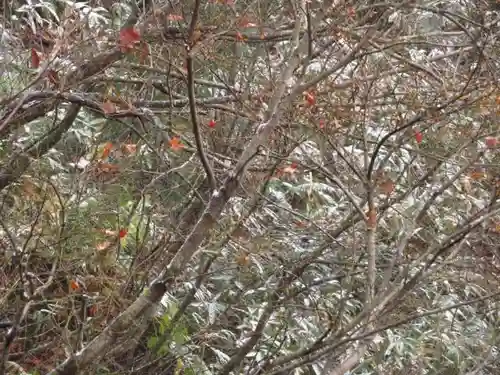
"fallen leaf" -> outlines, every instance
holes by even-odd
[[[178,137],[172,137],[174,138],[170,139],[169,143],[172,150],[177,151],[181,150],[185,147],[184,146],[181,142],[180,138]]]

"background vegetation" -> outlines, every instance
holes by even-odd
[[[3,335],[0,350],[0,374],[97,374],[396,375],[401,374],[480,375],[499,374],[500,163],[499,14],[496,1],[477,1],[207,0],[107,1],[27,0],[1,3],[0,86],[0,325]]]

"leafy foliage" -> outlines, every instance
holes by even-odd
[[[3,3],[0,91],[0,247],[3,254],[0,275],[4,337],[0,372],[69,374],[75,366],[87,374],[357,374],[495,374],[500,366],[497,319],[500,222],[500,190],[498,54],[498,9],[488,2],[360,2],[148,1],[116,3],[103,0],[86,2],[50,1]]]

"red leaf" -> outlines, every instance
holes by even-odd
[[[97,306],[95,305],[91,305],[93,306],[89,306],[87,310],[87,316],[92,317],[94,317],[96,315],[97,311]]]
[[[103,149],[102,155],[102,159],[104,159],[108,157],[112,149],[113,145],[111,142],[107,142],[109,143],[106,143]]]
[[[208,124],[208,125],[210,128],[214,128],[216,125],[216,124],[215,120],[211,119]]]
[[[415,138],[417,143],[419,144],[421,143],[423,139],[423,135],[422,134],[420,131],[416,131],[415,134]]]
[[[31,64],[33,68],[38,68],[40,64],[40,58],[37,52],[33,47],[31,50]]]
[[[73,280],[70,281],[70,286],[71,290],[75,291],[79,289],[79,285],[77,281]]]
[[[306,101],[307,101],[309,105],[314,105],[316,101],[315,97],[312,93],[308,92],[307,94],[306,92]]]
[[[487,137],[485,140],[486,146],[489,148],[495,148],[497,145],[497,138],[493,137]]]
[[[128,231],[126,228],[122,228],[124,229],[120,229],[119,234],[119,238],[123,238],[127,235]]]
[[[127,50],[131,49],[134,44],[140,41],[140,35],[138,31],[134,28],[133,27],[129,27],[121,30],[119,39],[120,41],[120,47],[122,47],[122,50],[127,51]]]
[[[167,16],[167,20],[172,21],[179,21],[183,20],[183,16],[182,15],[174,14],[170,14]]]

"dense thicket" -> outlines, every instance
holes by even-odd
[[[500,213],[499,107],[499,14],[493,1],[338,1],[214,0],[113,2],[55,0],[2,2],[0,61],[0,316],[3,339],[0,349],[0,374],[275,374],[338,375],[399,374],[496,375],[500,368],[498,332]]]

